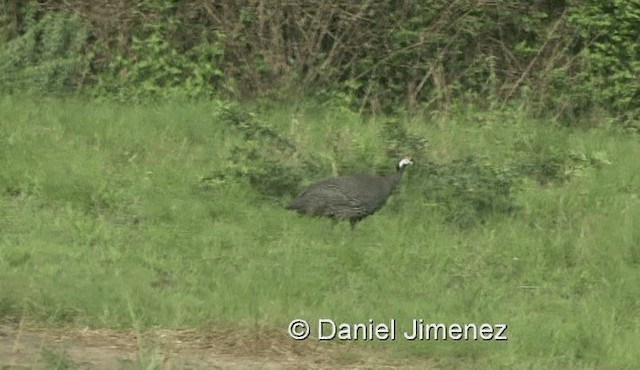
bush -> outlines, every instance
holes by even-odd
[[[220,93],[242,98],[261,96],[299,96],[302,92],[360,111],[392,113],[417,105],[431,110],[448,111],[458,103],[472,103],[484,109],[523,103],[529,114],[554,116],[572,124],[599,111],[627,124],[640,117],[640,52],[636,30],[640,28],[640,2],[634,1],[587,2],[506,0],[502,1],[436,0],[417,2],[290,2],[279,4],[258,1],[226,2],[136,0],[132,1],[28,0],[20,2],[4,1],[4,12],[0,12],[0,36],[9,42],[0,55],[3,91],[17,91],[29,87],[41,91],[66,91],[74,86],[95,88],[93,94],[115,96],[123,100],[150,98],[206,98]]]
[[[579,35],[576,41],[581,50],[579,54],[582,64],[579,78],[572,88],[586,92],[588,99],[583,99],[583,105],[586,110],[592,105],[604,107],[618,116],[620,120],[640,119],[640,47],[637,30],[640,29],[640,1],[615,0],[606,2],[590,2],[572,7],[569,22],[577,28]]]
[[[211,97],[224,88],[221,61],[224,56],[224,50],[219,41],[224,37],[221,33],[214,32],[199,40],[190,48],[186,48],[175,39],[179,34],[179,30],[184,24],[175,15],[176,4],[171,1],[141,1],[139,5],[142,12],[150,14],[160,14],[160,18],[141,25],[139,30],[131,37],[131,43],[125,53],[116,53],[107,50],[110,59],[104,71],[99,74],[94,94],[98,96],[104,95],[117,97],[122,100],[153,98],[196,98]]]
[[[53,12],[47,14],[41,19],[37,21],[33,20],[33,24],[25,33],[9,42],[0,52],[0,91],[6,93],[14,93],[57,94],[74,92],[83,82],[83,75],[87,73],[87,68],[85,48],[89,34],[87,26],[76,17],[63,12],[57,13]]]
[[[561,184],[588,167],[595,167],[609,163],[603,154],[596,153],[589,155],[571,150],[566,135],[558,134],[555,130],[554,132],[539,130],[534,134],[525,135],[517,139],[514,146],[515,155],[511,159],[510,164],[520,177],[528,177],[542,185]]]
[[[210,178],[226,178],[230,173],[233,178],[240,179],[247,179],[251,187],[265,197],[272,197],[293,196],[298,192],[300,183],[303,178],[303,169],[291,165],[291,158],[297,149],[290,141],[264,122],[260,122],[255,115],[233,106],[222,109],[219,118],[240,133],[244,139],[241,144],[235,145],[230,151],[226,166],[213,174]]]
[[[406,129],[398,120],[389,120],[384,124],[381,136],[385,144],[387,157],[396,160],[402,157],[409,155],[417,161],[420,162],[426,159],[426,151],[429,145],[427,140],[420,136],[409,132]]]
[[[487,162],[469,156],[446,164],[437,164],[433,163],[420,167],[418,175],[421,180],[419,185],[426,199],[439,205],[444,211],[446,221],[460,228],[468,228],[484,222],[490,216],[496,214],[510,214],[517,209],[514,199],[514,189],[518,182],[517,173],[509,169],[501,168]]]

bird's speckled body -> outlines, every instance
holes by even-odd
[[[386,176],[378,176],[370,174],[355,174],[322,180],[304,189],[292,203],[285,208],[295,210],[301,214],[316,216],[325,216],[339,220],[348,219],[353,227],[357,222],[379,210],[386,202],[388,198],[397,186],[402,176],[403,171],[406,166],[413,163],[409,158],[404,158],[398,163],[397,172]]]

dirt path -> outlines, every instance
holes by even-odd
[[[73,368],[86,369],[117,369],[140,368],[141,363],[146,368],[155,363],[163,369],[279,369],[324,368],[429,368],[429,363],[422,363],[417,366],[410,366],[409,362],[387,361],[383,352],[365,350],[352,344],[336,344],[312,341],[295,341],[289,338],[284,331],[270,330],[251,331],[245,330],[209,330],[203,331],[154,329],[141,334],[134,331],[21,328],[17,326],[0,325],[0,368],[51,368],[56,362],[65,361]]]

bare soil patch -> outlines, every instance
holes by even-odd
[[[151,329],[143,332],[100,329],[75,329],[26,328],[16,325],[0,325],[0,369],[50,368],[55,361],[67,361],[72,368],[87,369],[122,369],[133,368],[141,364],[156,364],[165,369],[283,369],[320,368],[428,368],[443,364],[425,362],[389,360],[384,351],[369,349],[349,343],[331,343],[312,340],[296,341],[288,337],[285,330],[269,329],[197,330]]]

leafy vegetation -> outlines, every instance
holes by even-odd
[[[177,98],[181,99],[198,98],[211,98],[219,90],[226,85],[222,84],[224,76],[221,65],[224,55],[224,50],[219,41],[220,35],[214,33],[211,37],[200,40],[189,50],[183,50],[172,40],[182,23],[170,16],[167,20],[141,24],[139,34],[132,36],[128,50],[111,57],[103,73],[99,75],[94,94],[98,96],[114,96],[122,100],[139,100],[153,98]],[[139,5],[141,12],[166,14],[175,7],[170,2],[142,1]]]
[[[41,19],[37,19],[33,13],[26,13],[24,22],[27,26],[25,32],[2,47],[0,53],[0,91],[7,93],[23,93],[27,92],[37,94],[64,93],[69,94],[81,85],[88,72],[87,57],[83,53],[89,37],[88,28],[76,17],[63,13],[52,13],[44,15]]]
[[[15,3],[5,0],[0,25],[4,53],[0,53],[1,91],[67,92],[73,86],[95,95],[127,101],[153,98],[188,99],[218,97],[256,97],[287,98],[304,94],[343,105],[357,111],[390,113],[405,110],[450,111],[461,102],[487,109],[523,104],[530,116],[552,117],[569,124],[596,125],[613,122],[637,129],[640,101],[637,79],[640,59],[636,29],[640,28],[640,2],[619,0],[608,3],[560,2],[511,0],[500,2],[453,1],[340,3],[329,1],[288,3],[284,6],[259,2],[212,4],[204,1],[144,0],[115,3],[105,0],[88,3],[83,1],[29,0]]]
[[[590,3],[573,9],[569,18],[569,22],[577,27],[580,37],[576,40],[582,48],[580,56],[583,63],[577,82],[572,88],[577,98],[577,105],[585,105],[597,103],[612,107],[622,121],[629,117],[638,117],[640,106],[640,85],[637,80],[640,75],[640,49],[637,30],[640,20],[640,2],[616,0],[609,3]],[[588,96],[575,93],[579,91],[589,91]]]
[[[516,174],[508,169],[501,169],[470,156],[445,165],[430,164],[426,167],[423,175],[424,179],[421,188],[426,199],[443,207],[446,221],[463,228],[474,226],[485,221],[491,215],[503,213],[510,214],[516,209],[514,191],[516,179]]]

